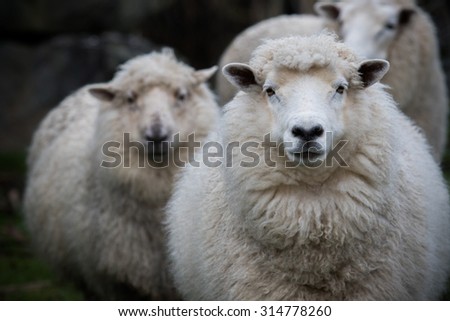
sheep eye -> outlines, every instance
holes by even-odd
[[[341,85],[336,89],[336,93],[341,94],[343,94],[345,90],[345,87]]]
[[[391,22],[387,22],[385,25],[385,29],[392,30],[394,30],[396,26],[395,25],[395,24]]]
[[[188,96],[188,92],[184,90],[178,90],[175,94],[176,99],[180,102],[182,102],[186,100]]]
[[[131,94],[128,94],[126,99],[127,101],[127,103],[132,104],[136,101],[136,95],[133,93],[129,93]]]
[[[276,94],[275,93],[275,92],[273,88],[269,87],[265,89],[266,94],[270,97]]]

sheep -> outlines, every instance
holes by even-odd
[[[400,300],[437,299],[445,289],[445,283],[450,271],[450,208],[448,192],[439,167],[431,155],[429,146],[417,127],[399,110],[383,85],[377,83],[388,69],[388,62],[380,59],[362,60],[346,46],[327,33],[309,37],[298,36],[269,40],[255,50],[249,64],[231,63],[223,68],[224,76],[241,91],[225,106],[220,127],[208,140],[220,142],[227,156],[213,155],[205,148],[195,157],[208,160],[217,165],[188,166],[176,184],[167,208],[166,219],[170,265],[176,286],[184,299],[193,300]]]
[[[378,58],[387,59],[391,65],[390,71],[382,81],[390,87],[395,100],[400,106],[404,113],[416,122],[418,126],[422,128],[427,138],[433,147],[435,159],[440,161],[445,151],[447,134],[448,100],[445,78],[439,55],[439,48],[435,28],[429,16],[415,4],[415,0],[375,0],[353,1],[348,0],[333,4],[317,3],[316,10],[322,15],[340,22],[339,34],[349,46],[361,55],[367,58]]]
[[[165,234],[162,227],[163,209],[170,195],[175,174],[192,153],[192,143],[201,142],[213,126],[218,116],[218,107],[212,92],[205,83],[213,74],[217,67],[197,71],[178,60],[170,49],[136,57],[125,63],[109,83],[87,85],[68,97],[44,119],[34,136],[28,159],[29,171],[24,202],[26,222],[37,252],[66,277],[71,278],[85,289],[88,298],[112,299],[174,299],[178,297],[167,272],[165,249]],[[195,132],[195,140],[188,137]]]
[[[335,30],[337,27],[333,19],[325,19],[318,16],[307,14],[294,14],[292,15],[282,15],[264,20],[248,28],[235,37],[225,50],[220,59],[219,67],[222,67],[231,62],[237,61],[242,62],[248,62],[252,51],[266,39],[278,38],[290,35],[310,35],[321,32],[324,29]],[[220,103],[224,104],[234,97],[236,90],[222,75],[218,74],[215,79],[216,85],[216,90],[218,94]]]

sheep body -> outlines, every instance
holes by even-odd
[[[433,148],[433,154],[439,162],[444,155],[447,141],[448,99],[445,78],[439,54],[439,48],[434,25],[430,17],[420,8],[416,7],[417,16],[413,17],[412,30],[407,30],[407,34],[395,42],[389,54],[389,58],[393,67],[392,72],[387,75],[385,82],[391,89],[393,97],[405,114],[411,118],[423,131]],[[411,53],[419,53],[418,57],[414,57]],[[412,65],[417,68],[407,68]]]
[[[249,159],[249,153],[237,148],[228,153],[229,158],[217,167],[188,167],[177,183],[167,211],[167,224],[169,231],[169,255],[176,285],[185,300],[395,300],[436,299],[444,292],[450,266],[449,215],[449,196],[440,170],[430,153],[425,139],[408,118],[398,111],[392,99],[378,83],[371,86],[372,78],[359,76],[368,70],[357,66],[382,66],[379,61],[363,63],[350,51],[327,35],[310,38],[292,37],[268,41],[256,50],[248,67],[236,64],[224,68],[227,75],[235,68],[234,78],[242,90],[225,108],[220,131],[209,138],[226,146],[233,143],[258,142],[257,146],[250,151],[260,159],[251,166],[243,166]],[[280,128],[293,120],[300,122],[315,115],[317,109],[326,110],[317,120],[327,119],[327,115],[335,115],[323,123],[325,130],[331,130],[336,143],[347,142],[339,152],[345,163],[323,161],[320,166],[286,166],[291,159],[278,148],[269,150],[261,144],[270,133],[273,141],[285,144],[290,130],[281,133]],[[322,83],[343,81],[343,76],[348,83],[347,93],[330,95],[327,88],[321,96]],[[305,114],[296,114],[309,103],[311,109]],[[262,159],[271,156],[272,166]],[[291,97],[284,96],[289,87]],[[321,101],[331,102],[322,106]]]
[[[171,131],[168,140],[177,132],[182,142],[193,131],[199,141],[203,139],[217,118],[217,106],[211,92],[204,83],[211,75],[214,70],[195,71],[190,67],[176,60],[173,54],[167,50],[160,53],[153,53],[137,57],[124,64],[111,83],[85,86],[67,98],[44,119],[34,136],[28,159],[29,172],[25,196],[25,218],[37,251],[59,271],[78,282],[89,294],[102,299],[172,299],[177,297],[166,271],[165,237],[161,224],[163,217],[163,208],[171,192],[173,178],[178,169],[172,162],[165,166],[158,166],[147,147],[141,150],[125,146],[125,133],[130,134],[130,142],[145,144],[145,135],[160,135],[163,130]],[[120,156],[121,163],[114,166],[108,166],[113,159],[111,151]],[[174,148],[181,161],[186,161],[189,155]],[[116,142],[120,145],[105,147],[108,142]],[[172,161],[173,155],[168,152],[167,157]]]

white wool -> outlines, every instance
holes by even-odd
[[[256,73],[257,81],[262,82],[271,70],[279,68],[284,68],[302,71],[307,71],[312,68],[323,68],[328,66],[332,63],[341,65],[342,61],[354,65],[357,61],[356,56],[344,45],[336,42],[332,51],[330,51],[329,46],[330,38],[337,39],[334,34],[324,33],[318,34],[314,43],[310,44],[308,38],[294,36],[275,39],[266,41],[254,51],[249,63]],[[352,76],[352,80],[356,82],[356,72]],[[283,50],[279,50],[280,46],[283,46]]]

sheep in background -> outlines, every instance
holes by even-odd
[[[167,273],[165,252],[165,236],[161,223],[164,216],[163,209],[171,193],[174,176],[178,170],[173,161],[186,162],[190,156],[187,148],[181,148],[177,142],[187,142],[189,134],[194,133],[197,141],[202,141],[214,124],[219,110],[211,92],[205,83],[215,71],[216,67],[197,71],[177,60],[170,49],[137,57],[125,63],[110,83],[86,86],[67,98],[44,119],[34,136],[28,159],[29,170],[24,203],[26,222],[38,253],[64,274],[74,279],[96,298],[107,299],[173,299],[177,297]]]
[[[430,17],[416,5],[414,0],[366,0],[360,1],[349,0],[333,4],[317,4],[316,9],[323,15],[340,23],[339,33],[345,43],[362,56],[368,58],[378,58],[387,59],[392,67],[382,82],[389,86],[395,100],[405,114],[415,121],[418,126],[422,129],[433,148],[435,159],[440,161],[445,151],[447,134],[448,100],[445,79],[440,59],[438,43],[434,25]]]
[[[436,299],[444,292],[450,268],[450,213],[449,196],[441,171],[432,156],[425,138],[406,116],[397,109],[391,97],[378,82],[389,68],[385,60],[361,60],[343,44],[336,42],[332,36],[322,35],[313,37],[291,37],[268,41],[256,49],[249,64],[233,63],[224,67],[224,74],[240,91],[224,109],[222,126],[217,137],[211,137],[224,145],[240,143],[240,147],[232,149],[220,167],[188,167],[178,181],[168,207],[166,220],[169,231],[169,256],[176,286],[186,300],[399,300]],[[252,148],[245,151],[245,143]]]

